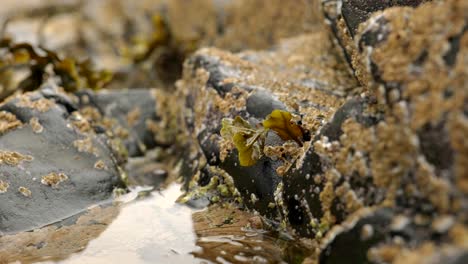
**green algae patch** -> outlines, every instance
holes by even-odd
[[[225,139],[232,140],[235,146],[239,153],[239,161],[241,166],[251,166],[255,164],[262,156],[265,138],[267,130],[263,129],[254,129],[247,121],[243,119],[239,116],[238,116],[233,119],[225,118],[222,121],[222,125],[221,134]]]

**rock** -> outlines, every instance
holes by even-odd
[[[466,263],[468,260],[468,252],[466,252],[454,257],[447,257],[448,260],[444,260],[443,262],[445,263],[454,264],[459,264]]]
[[[64,259],[73,254],[81,251],[89,245],[89,243],[99,237],[119,214],[121,207],[117,205],[102,204],[89,208],[81,213],[72,217],[65,219],[59,223],[46,226],[33,232],[21,232],[9,235],[2,235],[0,238],[0,250],[1,260],[6,263],[17,262],[19,261],[24,262],[35,260],[39,260],[45,256],[53,256],[57,258]]]
[[[201,49],[185,63],[183,80],[177,86],[187,97],[186,106],[190,114],[186,119],[189,135],[200,148],[191,156],[201,158],[199,164],[220,168],[231,176],[247,207],[258,211],[271,220],[280,221],[300,235],[313,238],[328,245],[343,245],[330,251],[330,263],[344,256],[357,262],[390,262],[404,255],[404,244],[424,248],[427,243],[446,243],[454,246],[454,227],[461,233],[466,232],[466,177],[467,147],[464,140],[468,134],[466,113],[468,97],[464,84],[468,75],[463,59],[466,53],[467,4],[459,1],[428,2],[418,1],[323,1],[324,12],[336,41],[342,47],[354,74],[349,76],[346,68],[336,68],[342,62],[339,51],[318,32],[287,40],[274,49],[233,54],[213,49]],[[274,108],[283,109],[297,115],[301,126],[311,134],[290,161],[279,155],[265,155],[252,166],[244,167],[237,164],[239,151],[219,135],[222,118],[240,116],[255,128]],[[359,234],[368,237],[378,236],[379,240],[368,244],[354,240],[357,231],[347,227],[335,238],[332,231],[353,219],[359,222]],[[411,220],[402,230],[387,230],[384,225],[393,221],[393,213]],[[355,216],[360,212],[384,207],[391,211],[389,216],[378,209],[375,221]],[[266,141],[264,153],[278,146],[285,148],[287,142],[278,139]],[[356,248],[355,255],[345,255],[347,244]],[[441,215],[450,215],[450,222],[438,220]],[[194,175],[200,169],[194,166]]]
[[[372,263],[368,260],[367,253],[370,248],[385,240],[388,236],[388,225],[390,224],[392,216],[392,210],[388,209],[381,209],[370,213],[366,212],[364,216],[354,221],[350,221],[350,223],[345,223],[342,227],[338,228],[332,229],[329,236],[333,238],[330,243],[325,245],[320,254],[320,263],[326,263],[326,264],[347,262],[352,263]]]
[[[468,128],[467,55],[468,3],[457,0],[434,1],[412,0],[391,1],[343,0],[321,1],[322,11],[313,8],[319,1],[272,1],[266,6],[263,1],[182,1],[156,2],[154,22],[161,22],[158,33],[170,35],[159,50],[133,66],[131,71],[114,61],[119,79],[112,84],[120,88],[137,83],[144,87],[153,86],[153,81],[172,81],[178,78],[182,59],[197,47],[206,45],[219,47],[200,49],[184,62],[182,78],[166,89],[149,92],[141,90],[90,92],[79,103],[68,96],[43,89],[38,96],[54,101],[62,110],[57,126],[69,122],[90,139],[80,138],[76,144],[77,150],[94,152],[93,144],[101,138],[111,145],[117,162],[125,162],[125,151],[119,151],[120,142],[125,142],[131,156],[144,156],[146,149],[157,146],[171,154],[174,171],[184,177],[186,189],[192,196],[185,199],[189,205],[199,208],[211,203],[235,202],[259,213],[265,223],[281,230],[285,237],[307,237],[316,254],[309,257],[315,263],[418,263],[422,261],[456,263],[465,260],[468,210],[467,143]],[[133,9],[121,1],[121,7],[109,10],[110,16],[101,16],[111,1],[87,4],[86,14],[99,25],[89,27],[84,41],[93,44],[91,49],[104,47],[107,52],[115,47],[107,44],[99,29],[109,33],[117,46],[131,51],[141,46],[125,41],[143,32],[148,35],[155,29],[149,20],[135,12],[149,3],[142,1]],[[299,136],[283,136],[275,129],[256,135],[264,142],[250,166],[241,166],[239,157],[247,151],[235,147],[234,139],[221,135],[222,119],[241,117],[249,134],[262,131],[263,121],[276,109],[288,112],[293,118],[284,124],[299,129]],[[53,128],[38,114],[22,117],[29,112],[6,108],[0,115],[0,140],[28,128],[37,136]],[[161,160],[151,158],[141,163],[127,164],[135,183],[157,185],[165,178]],[[16,172],[37,161],[35,152],[2,152],[2,165]],[[48,171],[41,180],[53,190],[68,186],[73,176],[66,171]],[[37,190],[22,185],[14,187],[16,199],[34,199]],[[10,193],[13,185],[0,177],[0,196]],[[93,163],[98,170],[109,167],[106,161]],[[44,103],[35,105],[43,110],[51,105]],[[265,49],[232,53],[247,48]],[[134,106],[142,106],[140,119]],[[291,38],[276,43],[282,36]],[[200,13],[186,11],[200,8]],[[319,23],[323,14],[326,23]],[[120,22],[119,16],[129,17]]]
[[[81,99],[80,107],[95,107],[102,116],[108,119],[108,123],[116,123],[109,129],[115,134],[121,137],[130,157],[141,156],[149,149],[153,148],[157,145],[154,134],[159,131],[152,131],[152,124],[156,123],[158,118],[156,112],[157,107],[156,104],[155,93],[148,89],[133,89],[129,90],[113,90],[98,92],[94,93],[90,91],[84,92],[79,92],[78,95]]]
[[[382,11],[392,7],[405,6],[415,7],[427,1],[425,0],[409,0],[387,1],[357,0],[334,0],[332,1],[322,1],[322,7],[326,21],[337,41],[342,48],[349,64],[351,65],[356,76],[361,82],[365,82],[369,79],[367,67],[372,66],[367,64],[360,56],[360,50],[355,46],[356,41],[371,42],[376,43],[381,41],[386,38],[387,31],[386,20],[383,18],[375,17],[370,19],[374,14],[378,14]],[[361,38],[356,36],[360,27],[364,29],[366,21],[372,21],[372,23],[380,25],[380,30],[370,32]]]
[[[126,170],[130,173],[128,175],[130,182],[128,182],[132,185],[141,186],[151,186],[158,187],[165,182],[168,176],[168,172],[161,168],[159,164],[150,163],[143,166],[135,168],[135,170],[133,165],[128,166]]]
[[[23,94],[4,102],[0,107],[2,115],[2,124],[9,122],[17,125],[2,130],[0,137],[1,168],[0,179],[1,184],[4,188],[0,194],[1,199],[0,210],[2,217],[0,223],[0,233],[6,234],[38,228],[56,222],[85,210],[89,206],[102,202],[112,197],[113,189],[119,187],[124,187],[118,165],[107,143],[107,138],[103,135],[96,134],[92,131],[82,132],[74,120],[75,112],[68,112],[66,104],[51,98],[63,98],[71,101],[67,96],[59,92],[53,96],[50,90],[43,93],[35,92]]]
[[[128,178],[128,186],[150,186],[156,188],[160,188],[165,182],[166,184],[168,179],[171,172],[170,169],[173,165],[170,157],[172,154],[164,152],[161,148],[156,148],[150,151],[149,151],[142,157],[135,157],[129,158],[125,166],[125,170],[127,174]]]
[[[326,179],[320,176],[324,174],[324,169],[330,161],[325,158],[320,156],[320,152],[316,150],[317,146],[311,145],[301,158],[300,166],[294,167],[287,172],[284,178],[283,195],[285,200],[289,223],[298,233],[304,236],[313,236],[315,228],[310,225],[325,215],[321,204],[320,195],[327,192],[324,190]],[[368,103],[361,99],[350,99],[337,110],[330,121],[323,126],[318,134],[313,137],[312,142],[319,142],[325,137],[328,144],[339,139],[343,134],[342,125],[348,119],[353,119],[364,126],[369,127],[377,123],[378,115],[373,116],[364,114],[364,109],[368,107]],[[376,202],[372,196],[372,187],[360,182],[350,180],[350,187],[355,188],[364,188],[367,195],[367,203]],[[334,210],[336,219],[341,222],[345,217],[339,208],[343,206],[340,201],[334,200],[334,204],[330,209]]]
[[[262,213],[267,216],[272,218],[276,216],[276,209],[269,207],[269,204],[274,204],[275,202],[274,192],[281,180],[276,171],[280,163],[278,162],[272,161],[266,157],[259,160],[255,165],[247,167],[239,166],[238,156],[234,153],[226,158],[224,162],[221,163],[220,167],[230,174],[233,177],[235,186],[239,191],[244,199],[245,204],[250,208],[252,208]]]
[[[378,11],[384,10],[391,7],[398,6],[410,6],[414,7],[428,0],[405,0],[389,1],[391,0],[382,1],[356,0],[347,0],[343,1],[339,0],[337,3],[341,3],[341,10],[342,16],[352,37],[355,35],[358,28],[360,24],[364,22],[374,13]]]
[[[274,109],[286,110],[286,106],[282,102],[277,99],[273,97],[271,93],[267,92],[267,90],[257,89],[246,99],[246,108],[247,112],[251,114],[254,118],[265,119]]]
[[[343,95],[346,90],[352,91],[354,81],[346,72],[330,68],[336,66],[340,58],[333,54],[334,47],[322,33],[302,36],[285,42],[274,50],[243,53],[236,55],[214,49],[205,49],[198,52],[186,62],[183,81],[178,84],[181,91],[186,95],[186,112],[193,112],[186,119],[189,135],[200,148],[191,156],[197,156],[196,152],[203,153],[202,157],[209,165],[219,167],[231,176],[246,205],[271,218],[276,218],[281,215],[283,202],[275,196],[282,193],[277,189],[284,180],[282,171],[295,164],[289,164],[296,158],[292,157],[285,159],[280,156],[272,157],[264,156],[254,166],[240,167],[237,150],[229,148],[226,141],[220,136],[221,122],[222,118],[233,118],[238,115],[247,120],[255,127],[259,125],[274,109],[286,110],[303,117],[302,124],[305,129],[314,132],[319,131],[344,101]],[[266,138],[266,146],[279,148],[286,142],[270,131]],[[296,146],[289,150],[300,153],[308,148]],[[304,134],[304,140],[309,141],[309,134]],[[289,92],[294,89],[296,95],[290,96]],[[294,197],[294,191],[287,194]],[[319,73],[313,69],[320,69]],[[197,172],[196,167],[193,174]]]

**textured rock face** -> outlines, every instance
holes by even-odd
[[[150,89],[138,89],[125,90],[105,91],[94,93],[89,91],[85,92],[78,92],[81,99],[80,106],[85,112],[94,108],[100,116],[108,119],[106,120],[95,120],[103,126],[102,129],[106,129],[111,132],[116,136],[121,138],[130,157],[139,156],[143,155],[147,150],[155,147],[157,143],[154,134],[158,131],[151,131],[157,120],[156,111],[157,108],[156,103],[155,92]]]
[[[85,210],[88,206],[111,198],[112,192],[115,187],[123,186],[118,166],[109,146],[105,135],[96,133],[92,130],[84,130],[88,121],[81,119],[70,97],[60,92],[54,91],[50,88],[44,88],[42,92],[34,92],[21,95],[4,102],[0,107],[2,129],[0,139],[0,183],[1,187],[0,200],[0,232],[4,234],[32,229],[56,222]]]
[[[385,198],[382,203],[375,204],[389,205],[401,211],[411,219],[410,223],[419,222],[414,220],[423,215],[433,228],[445,220],[448,226],[434,238],[425,237],[421,232],[409,234],[405,241],[419,241],[425,249],[429,247],[420,241],[427,239],[426,243],[451,243],[455,247],[463,247],[465,243],[460,243],[459,236],[465,232],[460,229],[466,218],[466,166],[468,159],[466,155],[467,119],[466,111],[468,91],[466,85],[467,72],[466,63],[466,44],[461,44],[466,37],[467,15],[467,4],[462,1],[445,1],[423,4],[416,8],[404,7],[396,7],[375,13],[357,27],[352,42],[345,48],[357,77],[367,89],[369,95],[377,99],[376,109],[384,113],[384,119],[373,128],[364,128],[350,121],[343,127],[348,130],[339,141],[342,153],[347,148],[346,160],[350,160],[359,152],[364,159],[364,164],[369,164],[363,175],[369,175],[375,188],[384,190]],[[381,251],[372,251],[380,257],[390,250],[395,250],[395,242],[387,242],[375,248],[387,248]],[[343,158],[338,158],[338,164],[347,164],[339,174],[349,174],[352,165]],[[367,135],[359,139],[351,135]],[[392,261],[402,261],[397,257],[393,256]],[[402,250],[397,250],[396,255],[401,254]],[[336,154],[326,156],[337,158]],[[358,194],[361,201],[367,201]],[[422,229],[423,224],[415,223]]]
[[[198,52],[186,62],[184,80],[178,84],[187,94],[187,111],[194,112],[187,120],[190,131],[200,145],[207,161],[200,166],[218,166],[231,175],[237,188],[244,198],[246,203],[270,216],[278,216],[279,211],[275,204],[274,193],[282,179],[283,171],[293,163],[299,153],[304,151],[308,146],[301,147],[294,145],[289,147],[295,154],[284,150],[284,158],[280,152],[261,159],[253,166],[247,167],[239,166],[238,155],[230,143],[219,136],[221,118],[241,116],[256,126],[275,109],[285,109],[298,115],[304,115],[303,125],[307,130],[315,132],[322,127],[322,120],[330,118],[344,101],[346,92],[353,90],[357,84],[344,68],[340,68],[343,63],[330,51],[334,48],[324,33],[317,33],[286,41],[273,51],[267,52],[247,52],[235,55],[215,49],[206,49]],[[280,150],[285,142],[272,132],[267,135],[267,146]]]
[[[339,263],[345,259],[354,263],[398,262],[431,251],[434,258],[449,259],[455,263],[463,258],[462,249],[466,247],[466,182],[468,105],[466,35],[468,7],[464,1],[390,1],[377,3],[373,1],[323,1],[322,8],[330,26],[330,34],[336,41],[337,47],[320,31],[285,41],[274,50],[232,54],[213,49],[202,49],[185,63],[184,78],[178,85],[187,96],[188,128],[199,148],[198,153],[203,161],[192,167],[200,182],[207,182],[206,169],[219,168],[230,176],[247,206],[270,218],[281,221],[301,235],[313,238],[322,252],[310,259],[327,263]],[[282,109],[301,116],[301,125],[312,134],[302,146],[279,139],[276,134],[269,131],[263,157],[253,166],[243,167],[238,164],[238,150],[219,135],[222,118],[240,116],[256,127],[273,109]],[[349,252],[349,244],[353,244],[354,253],[346,256],[339,252]],[[343,67],[345,59],[349,61],[350,69]],[[408,247],[416,250],[413,255],[406,251]],[[272,147],[279,151],[271,155]],[[436,250],[435,245],[441,245],[441,251]],[[385,223],[395,225],[388,228]],[[363,233],[361,238],[354,237]]]

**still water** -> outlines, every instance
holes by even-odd
[[[40,263],[45,264],[60,263],[64,264],[93,263],[101,264],[132,263],[138,264],[163,263],[297,263],[297,254],[302,252],[294,240],[287,240],[256,225],[251,225],[253,219],[258,223],[259,216],[239,209],[232,204],[222,204],[212,205],[202,210],[196,210],[175,202],[182,193],[180,184],[173,184],[161,191],[144,192],[139,188],[119,198],[120,202],[114,205],[98,206],[71,221],[67,220],[62,224],[49,226],[32,232],[23,232],[15,235],[0,237],[0,263]],[[142,197],[142,192],[147,194]]]
[[[192,218],[193,210],[186,206],[174,203],[176,199],[182,194],[179,185],[173,184],[162,192],[153,192],[151,196],[147,198],[131,201],[124,205],[117,217],[99,237],[91,241],[83,251],[74,254],[65,260],[59,261],[59,263],[69,264],[94,263],[98,264],[133,263],[137,264],[154,263],[201,263],[191,253],[201,250],[196,244],[196,236],[193,229]]]

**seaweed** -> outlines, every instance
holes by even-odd
[[[188,55],[195,51],[198,46],[199,39],[178,39],[171,30],[166,18],[161,14],[156,14],[152,16],[152,24],[153,28],[152,32],[149,36],[143,35],[137,35],[132,38],[128,46],[124,48],[123,53],[135,66],[149,64],[142,67],[143,71],[147,67],[151,68],[150,74],[156,73],[159,79],[165,84],[171,84],[181,77],[182,71],[182,66],[185,59]]]
[[[224,118],[222,121],[222,125],[221,134],[223,138],[227,138],[232,140],[239,153],[239,161],[241,166],[252,166],[262,157],[264,144],[267,131],[266,129],[255,129],[246,121],[239,116],[236,116],[235,119]]]
[[[303,145],[305,130],[300,125],[293,121],[293,117],[292,114],[286,111],[276,109],[271,112],[262,123],[261,128],[255,128],[248,122],[238,115],[234,119],[228,118],[223,118],[222,123],[221,136],[225,139],[231,141],[237,149],[239,160],[241,166],[250,166],[255,165],[258,160],[264,155],[264,150],[266,137],[269,130],[273,131],[282,139],[286,141],[292,140],[296,142],[299,146]]]
[[[29,75],[21,81],[18,87],[13,87],[13,89],[3,89],[0,93],[0,101],[17,91],[26,92],[38,89],[45,80],[52,75],[59,78],[59,84],[63,87],[65,91],[72,92],[83,89],[90,89],[97,90],[105,86],[112,78],[112,73],[105,70],[96,70],[90,60],[79,61],[74,58],[66,57],[62,58],[55,52],[42,47],[35,47],[27,43],[14,43],[11,39],[5,38],[0,41],[0,73],[2,77],[1,83],[9,82],[10,75],[6,74],[14,72],[18,70],[25,69],[29,69]]]
[[[292,120],[293,118],[292,114],[286,111],[282,110],[273,110],[267,117],[263,122],[263,127],[275,131],[284,141],[290,140],[294,140],[299,146],[303,146],[304,130],[301,126],[297,124]]]

